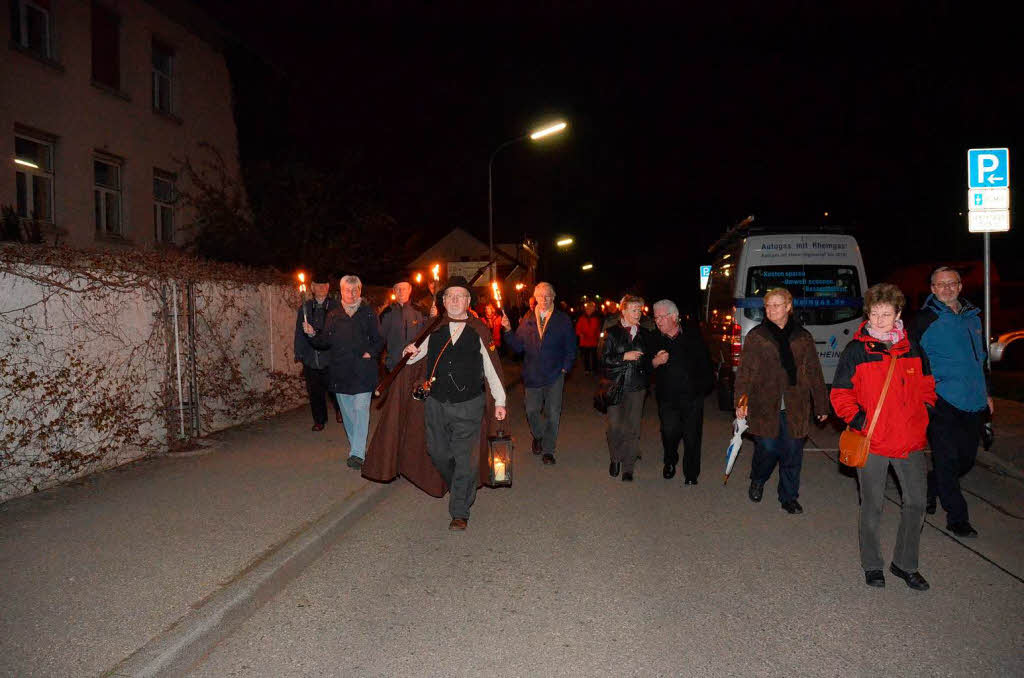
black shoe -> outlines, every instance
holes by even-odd
[[[686,485],[694,485],[698,484],[698,483],[697,479],[693,478],[689,478],[684,481],[685,486]]]
[[[663,470],[663,478],[667,479],[671,479],[675,476],[676,469],[674,464],[665,464]]]
[[[356,456],[352,455],[348,457],[346,464],[350,468],[357,469],[361,469],[363,465],[363,460]]]
[[[883,572],[880,570],[869,570],[865,572],[865,581],[868,586],[883,588],[885,587],[885,580]]]
[[[898,577],[904,579],[908,587],[914,590],[924,591],[929,589],[930,586],[923,576],[918,572],[909,573],[901,569],[894,564],[890,564],[890,572]]]
[[[542,450],[542,445],[541,441],[534,438],[532,442],[532,452],[536,455],[541,454]]]
[[[752,480],[748,492],[748,496],[752,502],[756,503],[761,501],[763,496],[763,483],[759,483]]]
[[[632,482],[633,480],[633,473],[631,472],[623,472],[622,475],[622,481],[625,482]]]
[[[928,497],[926,505],[926,513],[933,516],[936,512],[937,508],[936,497]]]
[[[542,457],[542,461],[544,465],[554,465],[556,462],[554,455],[550,453],[545,453]]]
[[[959,537],[968,538],[978,537],[978,532],[973,528],[969,522],[965,521],[964,522],[956,523],[947,525],[947,529],[955,535]]]
[[[324,430],[324,424],[314,424],[311,429],[313,431],[318,432]]]
[[[803,512],[802,507],[796,499],[781,503],[781,508],[791,514],[802,514]]]
[[[609,475],[612,477],[616,477],[620,474],[621,462],[611,462],[609,466]]]

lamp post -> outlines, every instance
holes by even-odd
[[[489,261],[494,262],[493,219],[493,165],[496,155],[505,148],[515,143],[529,139],[534,141],[564,131],[567,126],[567,122],[561,121],[537,130],[532,133],[508,140],[499,145],[490,156],[488,167],[488,205]],[[496,278],[495,264],[492,262],[489,274],[492,281]]]

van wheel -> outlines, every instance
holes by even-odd
[[[720,382],[717,386],[717,392],[718,406],[721,411],[732,411],[735,409],[733,405],[734,401],[732,389],[726,384]]]

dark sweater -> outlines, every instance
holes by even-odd
[[[681,326],[679,332],[671,338],[657,331],[652,344],[652,359],[660,350],[666,350],[669,354],[669,361],[655,369],[656,393],[659,402],[678,401],[704,397],[713,385],[713,372],[708,350],[698,331],[693,327]]]

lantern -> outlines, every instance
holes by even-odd
[[[488,447],[489,487],[512,486],[513,455],[514,447],[512,437],[504,433],[503,429],[499,429],[496,436],[488,436]]]

